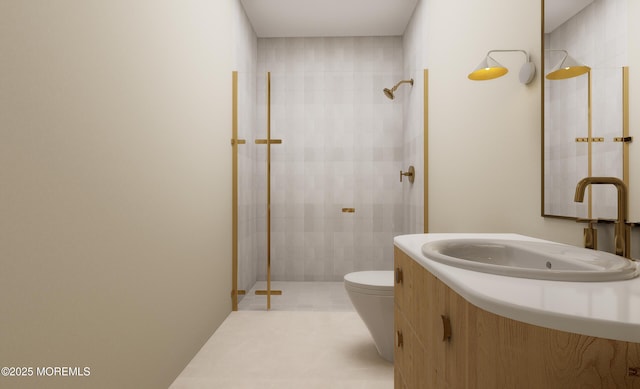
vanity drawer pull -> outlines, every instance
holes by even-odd
[[[402,284],[403,280],[403,273],[401,268],[397,267],[395,270],[395,280],[397,284]]]
[[[402,348],[403,346],[403,335],[401,331],[399,329],[396,333],[396,345],[398,348]]]
[[[443,341],[447,341],[450,340],[452,334],[452,330],[451,326],[450,319],[444,315],[441,315],[443,328]]]

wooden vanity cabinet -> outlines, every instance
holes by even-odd
[[[396,376],[402,380],[400,385],[396,384],[396,388],[462,388],[466,387],[465,367],[467,350],[466,331],[466,309],[459,302],[461,298],[440,281],[401,251],[396,248],[396,272],[402,273],[401,280],[396,274],[395,299],[396,341],[400,335],[404,339],[401,346],[396,342],[395,361]]]
[[[640,344],[586,336],[535,326],[496,315],[476,307],[468,302],[396,247],[395,252],[395,329],[396,333],[395,362],[395,388],[411,389],[446,388],[456,389],[533,388],[640,388]]]

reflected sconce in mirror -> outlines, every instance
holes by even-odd
[[[536,68],[533,62],[531,62],[527,52],[523,50],[490,50],[481,63],[477,66],[475,70],[468,75],[468,79],[478,81],[495,79],[504,75],[508,72],[508,69],[496,61],[491,55],[491,53],[500,52],[520,52],[524,54],[525,58],[525,62],[521,68],[519,74],[519,79],[522,84],[529,84],[535,78]]]
[[[576,77],[589,72],[591,68],[579,62],[568,54],[567,50],[557,49],[548,49],[549,52],[563,52],[564,54],[562,59],[545,77],[550,80],[561,80]]]

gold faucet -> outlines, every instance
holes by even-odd
[[[583,202],[586,188],[589,184],[610,184],[615,186],[617,190],[618,212],[618,216],[615,225],[615,233],[614,237],[615,243],[615,254],[631,259],[630,252],[630,231],[627,225],[628,201],[628,192],[626,184],[620,179],[613,177],[585,177],[577,183],[574,199],[575,202]]]

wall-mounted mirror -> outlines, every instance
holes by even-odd
[[[584,203],[575,203],[573,199],[577,182],[586,176],[611,176],[625,179],[624,158],[625,145],[623,139],[628,133],[625,111],[628,55],[627,0],[544,0],[544,75],[549,74],[563,60],[585,64],[591,70],[579,75],[572,74],[569,78],[552,79],[544,78],[543,168],[543,215],[570,218],[605,219],[616,219],[616,189],[605,186],[593,186]],[[560,69],[568,66],[566,61]]]

